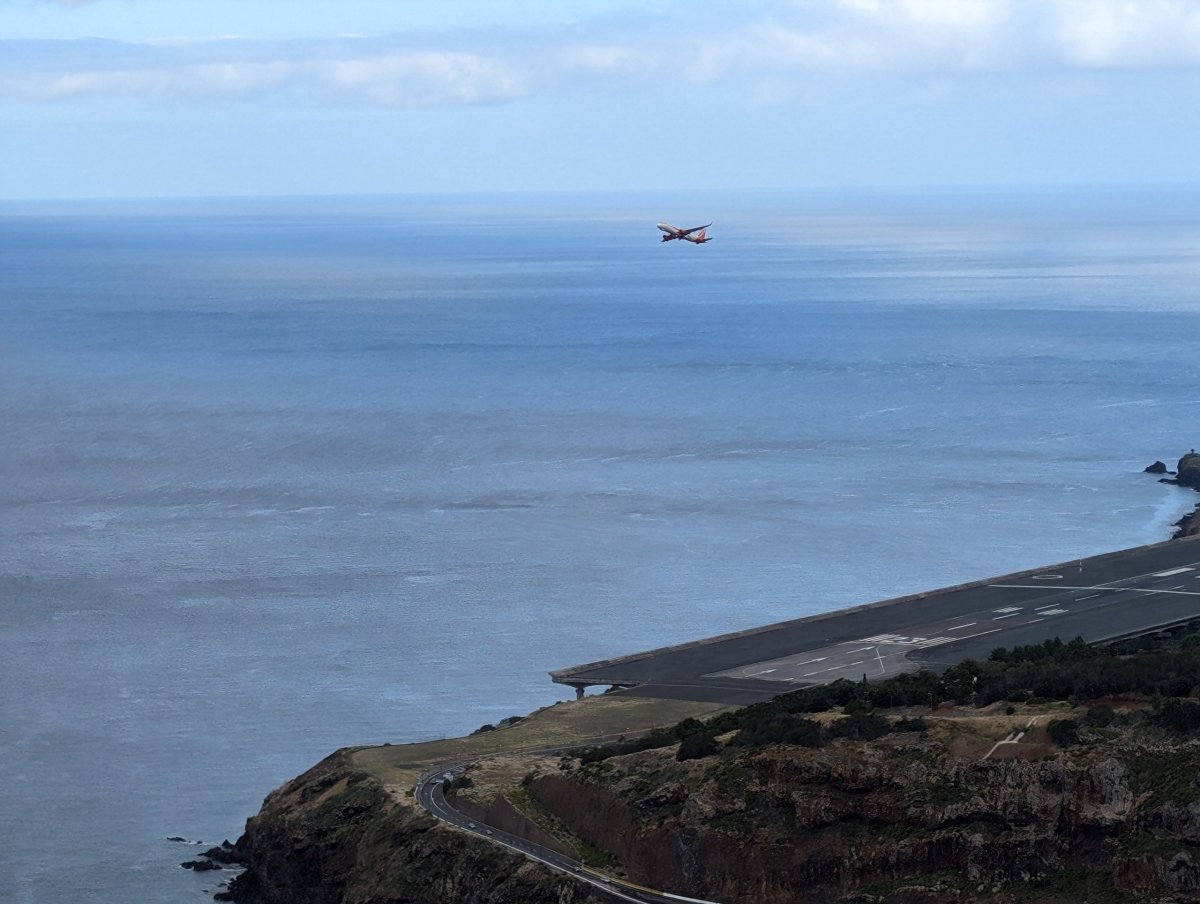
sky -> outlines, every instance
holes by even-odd
[[[1197,183],[1200,140],[1200,0],[499,0],[0,0],[0,198],[88,198],[598,190],[893,189],[1177,185]]]

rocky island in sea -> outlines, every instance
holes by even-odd
[[[576,904],[611,900],[603,890],[547,868],[477,833],[446,826],[417,805],[412,789],[421,776],[444,762],[470,764],[447,785],[447,798],[469,818],[577,859],[590,871],[699,900],[767,904],[802,901],[908,904],[943,902],[1190,902],[1200,894],[1200,628],[1195,624],[1173,634],[1094,646],[1071,640],[994,651],[984,662],[965,661],[940,674],[922,671],[871,684],[841,681],[741,708],[603,695],[560,704],[456,740],[340,750],[270,795],[241,838],[205,854],[214,865],[247,867],[217,898],[249,904],[468,902],[483,904]],[[1200,490],[1200,454],[1192,451],[1167,480]],[[1197,534],[1195,512],[1181,520],[1176,538]]]

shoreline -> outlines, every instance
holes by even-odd
[[[182,866],[196,870],[247,866],[255,875],[239,882],[240,875],[215,896],[217,900],[254,901],[269,900],[269,891],[256,885],[257,872],[269,873],[269,864],[255,864],[254,835],[281,831],[286,810],[315,793],[319,799],[335,792],[338,799],[354,790],[363,780],[377,786],[382,796],[363,803],[364,811],[387,812],[395,830],[414,841],[432,828],[413,801],[413,775],[420,773],[418,750],[427,746],[428,761],[449,759],[446,747],[469,746],[473,760],[501,756],[507,740],[537,725],[537,717],[560,719],[571,711],[586,712],[609,703],[620,705],[618,699],[597,695],[568,703],[564,702],[530,714],[501,732],[475,733],[435,744],[387,745],[342,749],[268,795],[258,814],[247,821],[246,829],[233,846],[228,842],[201,855],[217,861],[213,866],[198,866],[196,860]],[[481,872],[492,877],[519,877],[529,901],[561,899],[575,889],[561,883],[551,870],[539,878],[522,869],[522,857],[488,857],[487,868]],[[439,849],[439,856],[453,858],[466,872],[455,879],[462,890],[478,877],[481,865],[474,845],[458,845],[451,835]],[[1172,474],[1160,482],[1188,487],[1200,492],[1200,455],[1193,451],[1180,460],[1178,471],[1153,470],[1160,462],[1145,469],[1148,474]],[[643,714],[627,723],[628,716],[622,716],[625,731],[645,729],[649,722],[672,721],[661,709],[670,702],[642,698]],[[1192,510],[1174,523],[1175,531],[1164,544],[1200,533],[1200,501]],[[330,814],[331,821],[322,831],[336,832],[357,818],[354,812]],[[276,851],[270,859],[277,868],[289,871],[295,866],[284,851]],[[531,742],[518,743],[512,753],[530,752]],[[319,772],[330,775],[317,780],[315,789],[303,790]],[[498,742],[491,752],[483,750],[487,741]],[[316,839],[306,836],[303,840],[306,846]],[[330,770],[335,760],[341,768]],[[647,722],[635,728],[633,722]],[[290,837],[287,832],[275,839]]]

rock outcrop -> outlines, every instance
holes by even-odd
[[[1186,486],[1196,489],[1200,489],[1200,453],[1192,450],[1180,458],[1176,471],[1176,480],[1179,485]]]
[[[1200,454],[1193,449],[1180,458],[1175,472],[1168,471],[1164,463],[1158,460],[1144,469],[1144,473],[1172,475],[1167,477],[1162,477],[1159,482],[1188,487],[1200,491]],[[1200,504],[1174,524],[1176,529],[1171,539],[1179,539],[1200,534]]]
[[[797,901],[960,902],[1087,901],[1089,889],[1105,891],[1102,900],[1195,901],[1200,893],[1200,804],[1190,800],[1191,786],[1176,800],[1159,800],[1150,789],[1142,751],[1125,758],[1108,751],[1035,760],[963,761],[935,741],[869,744],[842,740],[822,749],[776,747],[679,763],[666,750],[608,760],[607,768],[584,767],[534,780],[530,792],[583,839],[618,858],[634,881],[728,904],[783,904]],[[1164,751],[1184,771],[1200,766],[1200,745]]]
[[[443,827],[435,819],[390,794],[376,779],[352,768],[346,751],[339,751],[270,795],[233,848],[248,868],[217,898],[246,904],[489,904],[599,904],[587,886],[554,873],[504,848]]]
[[[1120,901],[1182,904],[1200,897],[1200,740],[1142,726],[1136,731],[1099,729],[1071,750],[1059,751],[1043,738],[1036,749],[1012,749],[1008,759],[979,761],[979,752],[963,755],[952,727],[936,735],[894,734],[875,742],[837,740],[824,747],[728,748],[715,755],[678,762],[672,748],[650,750],[583,766],[547,770],[523,783],[529,795],[582,842],[613,859],[634,882],[724,904],[782,904],[800,901],[894,904]],[[445,828],[353,767],[340,752],[271,795],[232,850],[249,866],[219,898],[251,904],[542,904],[599,904],[589,888],[479,838]]]

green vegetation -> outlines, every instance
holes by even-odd
[[[528,792],[527,787],[532,780],[532,773],[521,782],[521,787],[507,790],[505,795],[511,805],[544,831],[568,847],[580,861],[587,865],[598,869],[611,870],[620,865],[614,857],[575,835],[560,818],[544,807],[539,800]]]
[[[716,754],[719,750],[719,746],[714,735],[708,732],[698,731],[685,736],[680,744],[676,757],[678,761],[701,758]]]
[[[1145,752],[1126,758],[1130,784],[1135,793],[1148,795],[1147,804],[1153,806],[1169,802],[1190,804],[1200,800],[1200,785],[1196,782],[1200,774],[1200,748],[1190,745],[1175,750],[1162,749]]]
[[[1031,702],[1067,701],[1073,704],[1110,695],[1133,694],[1157,700],[1154,718],[1159,725],[1183,732],[1200,731],[1200,702],[1184,698],[1200,690],[1200,632],[1178,639],[1140,638],[1100,647],[1087,645],[1080,637],[1065,643],[1057,638],[1040,644],[995,649],[985,663],[967,659],[939,674],[932,671],[907,672],[878,683],[843,681],[798,691],[701,721],[691,717],[669,729],[656,730],[638,739],[573,751],[583,764],[596,763],[613,756],[680,743],[679,760],[702,758],[720,751],[714,737],[733,732],[729,747],[758,747],[774,744],[820,747],[839,737],[870,741],[890,732],[925,731],[927,726],[921,718],[907,718],[891,723],[876,710],[921,705],[935,709],[942,702],[982,706],[998,701]],[[1110,706],[1094,706],[1082,723],[1069,719],[1053,720],[1047,728],[1052,739],[1064,748],[1080,742],[1080,727],[1092,730],[1108,727],[1117,717]],[[845,717],[823,724],[809,717],[838,707]]]

